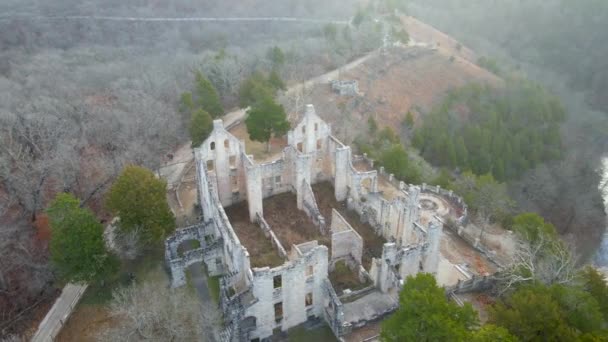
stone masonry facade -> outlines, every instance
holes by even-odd
[[[196,262],[204,262],[210,274],[220,276],[220,303],[226,327],[222,334],[224,341],[264,341],[277,329],[284,331],[314,318],[325,320],[338,338],[346,334],[354,327],[363,324],[367,318],[349,319],[349,303],[343,303],[336,293],[328,275],[336,261],[344,260],[372,285],[364,291],[380,296],[397,293],[406,277],[421,272],[436,273],[439,260],[439,242],[442,224],[437,218],[424,227],[420,223],[419,201],[420,187],[411,185],[400,186],[399,196],[388,200],[378,189],[378,171],[359,172],[354,166],[350,147],[344,145],[331,134],[331,127],[316,114],[313,105],[308,105],[302,119],[287,135],[288,143],[278,160],[258,164],[246,153],[244,144],[226,130],[221,120],[214,120],[212,133],[195,151],[199,203],[203,220],[196,225],[178,230],[166,240],[166,260],[174,288],[186,283],[185,268]],[[297,196],[297,208],[306,214],[322,236],[327,236],[331,243],[331,249],[315,240],[284,247],[264,218],[264,199],[287,192]],[[348,209],[356,211],[361,219],[372,226],[376,234],[386,239],[380,258],[374,258],[369,269],[362,267],[362,251],[366,242],[335,209],[330,218],[321,215],[311,185],[327,181],[333,185],[335,200],[347,203]],[[243,202],[247,203],[249,218],[256,228],[262,230],[284,262],[281,266],[254,268],[250,264],[250,254],[241,242],[223,208]],[[200,241],[200,247],[178,255],[178,246],[187,239]],[[378,311],[387,312],[396,309],[393,304]]]

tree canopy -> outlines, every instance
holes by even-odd
[[[506,328],[513,335],[524,341],[553,341],[602,340],[599,336],[605,336],[603,329],[605,321],[598,304],[594,297],[577,286],[556,284],[551,286],[539,284],[531,284],[519,288],[512,294],[504,298],[490,308],[490,322]]]
[[[216,89],[206,77],[198,70],[195,75],[195,95],[196,104],[205,111],[215,118],[222,116],[224,112],[219,96]]]
[[[416,168],[412,166],[405,149],[402,144],[395,144],[382,152],[380,156],[380,162],[387,172],[394,174],[399,179],[411,183],[418,183],[420,180],[420,174]]]
[[[286,114],[282,105],[278,104],[270,97],[265,97],[253,105],[247,112],[248,115],[245,121],[249,135],[251,140],[268,143],[268,148],[270,147],[269,143],[272,136],[281,136],[287,133],[290,127],[289,123],[286,118]]]
[[[256,72],[242,82],[239,91],[239,105],[243,108],[254,105],[257,102],[269,98],[274,98],[276,91],[285,88],[285,85],[275,68],[269,74],[267,78],[261,72]]]
[[[211,116],[201,108],[192,113],[190,122],[189,131],[192,142],[192,146],[199,147],[205,139],[209,136],[213,129],[213,120]]]
[[[174,217],[166,200],[166,182],[161,179],[157,179],[151,171],[145,168],[137,166],[127,166],[116,180],[107,195],[106,206],[113,214],[119,216],[119,230],[124,231],[139,231],[143,242],[148,243],[156,243],[161,241],[168,235],[174,231],[175,226]]]
[[[542,234],[547,237],[556,238],[557,234],[555,227],[550,223],[545,222],[544,218],[535,213],[525,213],[517,215],[513,219],[513,230],[517,232],[527,240],[532,242],[537,241]]]
[[[437,285],[435,278],[430,274],[419,273],[415,276],[408,276],[400,294],[399,308],[393,315],[383,322],[381,336],[383,341],[464,341],[470,336],[471,330],[478,326],[477,314],[468,302],[462,307],[446,299],[445,291]]]
[[[470,207],[473,210],[483,218],[492,221],[498,220],[509,214],[513,204],[508,194],[506,185],[495,180],[491,174],[477,176],[470,172],[465,172],[449,186],[455,191],[462,196],[465,201]]]
[[[106,249],[103,237],[103,228],[91,211],[85,208],[81,208],[79,200],[70,194],[60,192],[46,209],[49,218],[52,232],[50,244],[51,261],[55,268],[60,279],[67,282],[87,282],[100,279],[114,272],[117,265],[115,260]]]
[[[413,142],[427,160],[437,165],[470,170],[479,175],[490,173],[499,181],[503,181],[518,178],[525,171],[542,162],[561,158],[561,147],[560,124],[565,118],[565,111],[558,99],[536,84],[522,80],[509,80],[503,89],[495,89],[488,86],[472,85],[464,87],[452,92],[443,103],[426,116],[423,125],[415,131]]]

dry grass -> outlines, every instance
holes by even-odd
[[[297,208],[297,200],[296,195],[288,192],[270,197],[264,200],[263,206],[264,210],[264,217],[283,245],[286,250],[289,250],[293,244],[299,244],[317,239],[319,243],[330,247],[331,243],[330,235],[326,236],[322,235],[320,231],[312,222],[305,213]]]
[[[250,222],[247,202],[240,202],[225,209],[227,215],[237,236],[250,254],[251,267],[274,267],[282,265],[285,261],[281,258],[276,249],[272,244],[269,238],[265,236],[261,228],[255,224]]]

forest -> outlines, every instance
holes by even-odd
[[[261,4],[254,1],[199,1],[143,2],[134,0],[101,2],[67,0],[46,2],[9,0],[0,3],[0,139],[0,336],[24,329],[33,311],[54,299],[59,284],[49,261],[49,224],[45,209],[58,192],[69,192],[79,199],[81,207],[91,208],[104,224],[110,215],[103,205],[105,195],[125,165],[138,165],[157,171],[161,163],[174,148],[188,139],[188,127],[191,117],[179,111],[180,96],[193,90],[196,72],[203,72],[220,95],[220,110],[227,112],[237,106],[240,82],[258,70],[270,71],[273,62],[267,54],[275,46],[285,53],[279,76],[288,83],[296,83],[336,67],[376,47],[379,33],[372,20],[363,20],[358,27],[304,23],[246,22],[211,23],[207,22],[121,22],[91,19],[68,19],[63,16],[187,17],[202,16],[288,16],[347,21],[356,11],[355,1],[330,2],[322,1],[266,1]],[[338,33],[328,39],[327,28]]]
[[[554,224],[563,237],[574,244],[582,260],[592,260],[606,228],[606,216],[598,186],[600,177],[597,171],[602,158],[608,150],[608,112],[605,102],[608,90],[608,77],[605,57],[608,52],[605,45],[598,42],[606,41],[608,5],[605,1],[568,2],[559,0],[543,1],[538,0],[518,1],[410,0],[405,2],[405,13],[419,18],[452,36],[477,52],[479,65],[505,78],[514,77],[532,79],[558,98],[566,114],[560,128],[560,158],[526,166],[529,170],[508,182],[509,193],[519,208],[537,212]],[[505,164],[505,177],[509,166]]]
[[[565,111],[558,99],[544,91],[542,87],[525,80],[510,80],[503,89],[493,89],[487,86],[473,85],[458,89],[447,96],[443,103],[426,117],[422,126],[415,130],[413,143],[421,152],[425,159],[436,165],[464,170],[470,170],[479,175],[490,173],[499,181],[517,179],[527,170],[544,162],[561,159],[561,148],[560,125],[565,119]]]

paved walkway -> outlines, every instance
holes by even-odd
[[[31,341],[34,342],[50,342],[54,340],[69,317],[88,286],[88,284],[82,285],[72,284],[70,283],[65,286],[59,298],[55,302],[53,306],[39,326]]]

